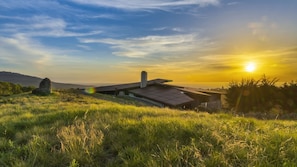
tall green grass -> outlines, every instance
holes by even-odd
[[[0,99],[0,166],[80,166],[295,166],[297,162],[297,123],[293,121],[285,121],[275,120],[263,121],[250,118],[235,117],[227,114],[213,114],[148,107],[134,106],[135,102],[124,99],[112,98],[114,102],[103,100],[109,97],[99,95],[95,97],[72,93],[62,92],[57,92],[47,97],[35,96],[28,94],[7,97]]]

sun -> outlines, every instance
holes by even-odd
[[[253,62],[249,62],[249,63],[245,65],[245,71],[248,72],[254,72],[256,69],[256,64]]]

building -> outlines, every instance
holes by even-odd
[[[95,89],[97,93],[109,94],[116,96],[129,96],[136,99],[149,103],[156,106],[162,107],[166,107],[184,109],[193,109],[197,110],[202,108],[208,110],[217,110],[221,109],[222,105],[221,100],[222,92],[191,88],[180,86],[165,84],[172,81],[167,79],[159,79],[147,80],[147,74],[144,70],[141,73],[141,78],[140,82],[131,83],[96,87]]]

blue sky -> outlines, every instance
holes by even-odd
[[[0,71],[9,71],[42,77],[48,77],[55,81],[77,83],[108,83],[138,81],[141,70],[147,70],[150,79],[157,78],[171,79],[177,82],[226,82],[247,77],[258,77],[264,74],[285,81],[297,80],[297,55],[297,0],[291,0],[157,0],[62,0],[0,0]],[[256,70],[251,73],[245,71],[245,65],[251,62],[255,64]]]

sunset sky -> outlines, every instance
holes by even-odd
[[[8,71],[41,77],[49,77],[52,81],[74,83],[117,83],[138,81],[142,70],[148,71],[148,79],[160,78],[171,79],[177,82],[189,83],[212,82],[225,82],[250,77],[257,78],[264,74],[270,77],[276,77],[283,81],[297,80],[297,0],[12,0],[0,0],[0,71]]]

